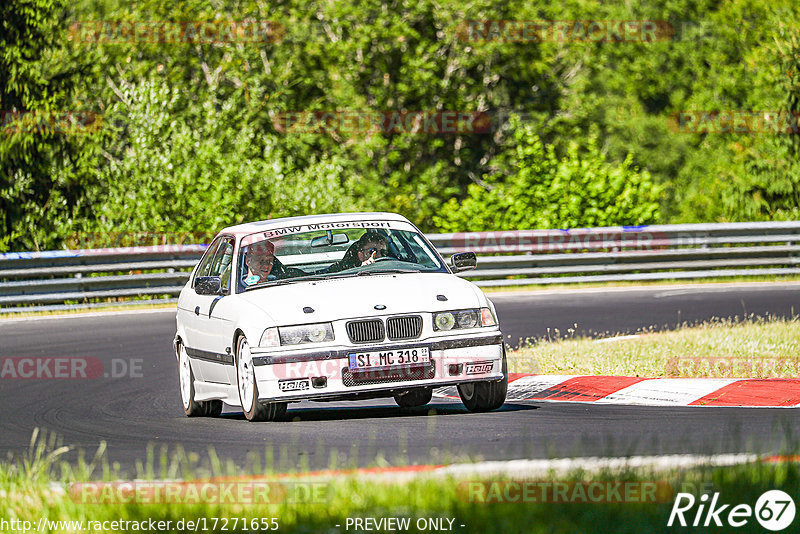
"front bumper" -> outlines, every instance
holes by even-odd
[[[260,400],[269,401],[321,400],[351,395],[409,390],[418,387],[437,387],[477,381],[491,381],[502,380],[504,376],[502,361],[503,349],[501,332],[496,330],[472,335],[362,346],[333,347],[323,350],[305,351],[301,350],[270,352],[253,350],[253,361]],[[431,362],[426,365],[395,366],[354,372],[349,369],[349,354],[355,352],[389,350],[401,348],[417,348],[422,346],[429,347]]]

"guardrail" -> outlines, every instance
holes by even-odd
[[[562,230],[531,230],[441,234],[427,235],[432,243],[445,255],[470,249],[480,255],[478,269],[459,274],[483,287],[537,284],[711,278],[733,276],[778,276],[800,274],[800,221],[781,222],[629,226]],[[0,313],[41,309],[84,307],[89,300],[145,296],[161,297],[158,302],[168,301],[179,293],[206,245],[168,245],[164,246],[12,253],[0,254]]]

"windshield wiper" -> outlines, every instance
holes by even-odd
[[[246,288],[245,291],[248,291],[252,289],[267,287],[271,287],[293,283],[298,282],[321,280],[346,276],[352,276],[352,274],[347,274],[343,275],[335,273],[325,274],[308,275],[304,276],[278,279],[265,282]]]
[[[421,272],[420,270],[406,269],[382,269],[378,270],[367,270],[358,272],[356,276],[363,276],[389,273],[390,274],[396,274],[417,273]]]
[[[261,283],[246,288],[245,291],[262,288],[282,285],[299,282],[330,279],[333,278],[341,278],[357,276],[364,276],[386,274],[398,274],[417,273],[421,272],[420,270],[408,269],[382,269],[380,270],[368,270],[356,272],[342,273],[329,273],[274,280]]]

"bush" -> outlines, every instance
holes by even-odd
[[[232,100],[218,106],[210,100],[197,102],[185,101],[178,90],[170,87],[165,81],[145,81],[135,84],[122,84],[117,90],[119,99],[108,111],[111,145],[106,154],[107,162],[98,169],[98,186],[92,193],[92,203],[96,208],[94,220],[87,221],[85,231],[217,231],[224,226],[248,221],[301,214],[340,211],[350,207],[342,186],[343,165],[336,157],[312,157],[307,161],[301,161],[275,136],[258,131],[254,125],[241,119]]]
[[[570,143],[563,157],[559,157],[554,146],[544,144],[531,126],[514,119],[512,123],[514,149],[511,153],[508,167],[512,172],[486,177],[486,186],[475,184],[469,186],[467,197],[462,201],[452,198],[443,207],[439,216],[434,219],[439,229],[449,232],[541,228],[565,228],[606,226],[622,224],[635,225],[657,222],[659,216],[659,199],[662,189],[654,183],[649,173],[633,166],[631,154],[620,164],[609,163],[597,144],[597,137],[590,137],[586,146],[582,148],[576,143]]]

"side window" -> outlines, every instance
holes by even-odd
[[[201,276],[207,276],[212,263],[215,256],[215,252],[220,243],[221,239],[217,239],[209,246],[201,260],[199,265],[195,273],[195,278]]]
[[[215,253],[208,276],[220,276],[222,280],[222,288],[228,291],[230,286],[231,268],[234,246],[234,239],[230,237],[226,237],[221,242]]]

